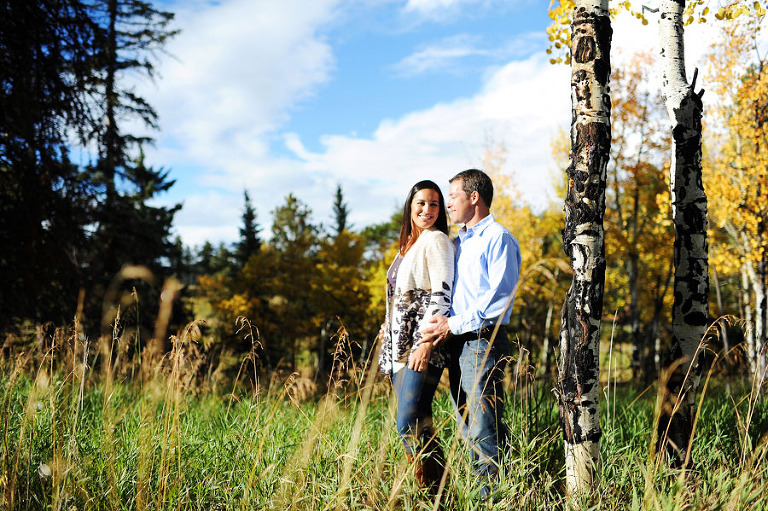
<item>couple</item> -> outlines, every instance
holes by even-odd
[[[491,179],[481,170],[469,169],[451,178],[447,207],[453,222],[463,225],[455,242],[449,240],[445,201],[439,187],[433,181],[421,181],[413,186],[405,202],[400,237],[400,249],[387,274],[387,312],[379,361],[382,372],[391,376],[397,399],[397,429],[420,485],[436,495],[444,470],[444,460],[432,422],[432,402],[444,368],[448,366],[451,390],[459,433],[469,447],[474,472],[478,478],[482,498],[487,498],[497,476],[499,464],[508,444],[508,431],[502,421],[504,397],[503,377],[510,346],[504,328],[499,328],[494,337],[495,326],[509,323],[512,300],[520,272],[520,250],[517,240],[489,214],[494,191]]]

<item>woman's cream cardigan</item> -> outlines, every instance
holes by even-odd
[[[387,281],[387,307],[385,321],[383,328],[383,341],[379,356],[380,370],[385,374],[391,374],[404,366],[407,362],[408,357],[421,338],[422,323],[434,315],[449,315],[454,275],[454,246],[448,236],[436,229],[429,229],[422,232],[417,240],[402,259],[398,270],[394,289]],[[447,366],[447,354],[442,346],[438,349],[433,350],[430,363],[441,368]]]

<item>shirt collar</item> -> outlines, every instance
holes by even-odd
[[[476,224],[470,228],[462,227],[459,231],[459,235],[462,240],[468,237],[481,234],[488,226],[492,224],[495,220],[492,214],[490,214],[481,220]]]

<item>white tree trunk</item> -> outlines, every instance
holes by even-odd
[[[758,350],[756,346],[752,317],[751,294],[749,283],[749,279],[747,267],[747,263],[743,263],[740,269],[741,279],[741,293],[744,311],[743,316],[745,324],[744,330],[746,339],[748,360],[751,375],[755,375],[757,370],[757,364]]]
[[[571,148],[563,236],[564,250],[570,259],[574,274],[562,311],[560,337],[560,358],[558,362],[558,401],[563,432],[566,469],[566,493],[578,498],[590,495],[596,484],[599,466],[599,441],[601,434],[599,419],[599,339],[606,265],[603,220],[605,209],[606,172],[610,149],[610,102],[608,83],[610,72],[610,45],[612,33],[607,0],[577,0],[573,11],[571,54],[572,77],[571,82],[573,113],[571,131]]]
[[[768,333],[766,329],[768,321],[768,299],[765,283],[761,280],[755,291],[756,303],[756,309],[755,336],[758,347],[755,380],[757,387],[761,389],[768,380]]]
[[[755,311],[753,329],[750,336],[749,350],[752,373],[758,389],[766,382],[768,366],[766,357],[767,353],[766,338],[768,334],[766,331],[767,298],[767,292],[764,280],[764,276],[761,271],[757,271],[751,264],[746,263],[744,267],[754,294]],[[758,264],[758,270],[760,269],[760,264]]]
[[[683,466],[689,464],[688,450],[691,436],[695,394],[700,379],[702,353],[699,348],[706,331],[708,319],[708,249],[706,229],[707,202],[702,183],[701,164],[701,126],[702,108],[701,93],[694,93],[695,77],[690,85],[686,79],[683,38],[683,0],[662,0],[660,9],[661,59],[663,74],[663,93],[671,123],[674,145],[671,162],[671,192],[672,214],[675,231],[674,254],[674,302],[672,314],[672,339],[667,365],[671,366],[677,361],[682,361],[669,378],[667,401],[662,410],[659,427],[659,448],[665,450],[672,465]]]

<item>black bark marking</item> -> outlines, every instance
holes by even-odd
[[[573,57],[577,63],[582,64],[592,61],[595,57],[595,42],[593,38],[588,36],[579,38],[577,42]]]
[[[706,325],[708,317],[707,315],[700,311],[695,312],[691,313],[684,316],[685,323],[690,325],[701,326]]]
[[[595,32],[597,41],[600,46],[599,50],[600,56],[595,62],[595,77],[602,87],[607,85],[610,75],[610,48],[612,36],[612,29],[609,16],[598,16],[595,20]]]
[[[595,59],[595,77],[598,82],[602,86],[606,86],[608,82],[610,71],[610,62],[606,58]]]

